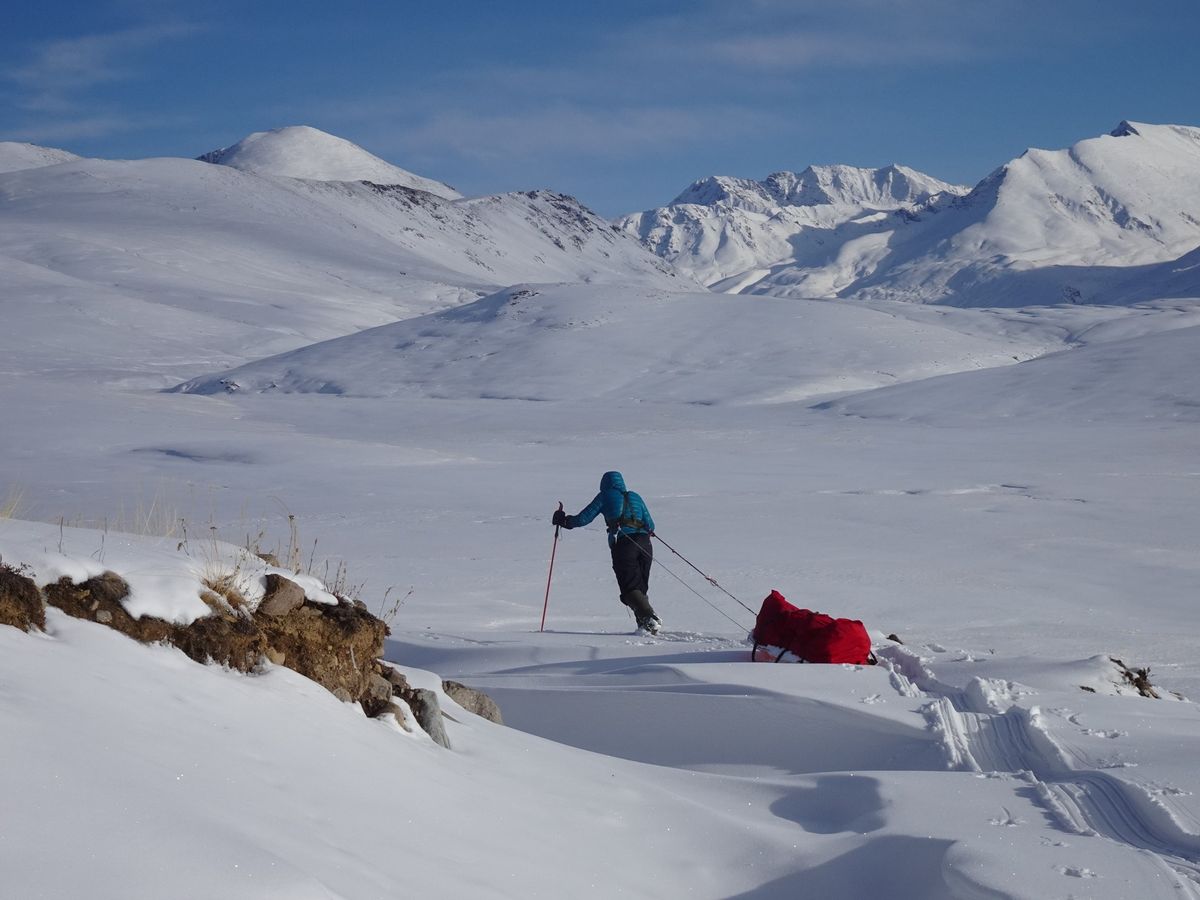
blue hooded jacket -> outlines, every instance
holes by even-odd
[[[620,472],[610,471],[602,476],[599,493],[579,514],[566,516],[564,526],[568,529],[585,526],[602,513],[607,527],[609,544],[615,543],[619,534],[649,533],[654,531],[654,523],[649,511],[639,494],[626,490],[623,477]]]

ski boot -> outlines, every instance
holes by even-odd
[[[638,629],[655,635],[661,627],[661,622],[654,611],[645,592],[640,590],[634,590],[621,595],[621,602],[630,608],[634,613]]]

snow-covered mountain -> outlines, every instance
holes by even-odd
[[[883,179],[888,189],[873,191],[884,173],[817,186],[813,177],[797,191],[782,190],[771,180],[761,183],[716,178],[692,186],[672,206],[624,218],[621,226],[638,235],[645,245],[715,290],[795,296],[892,299],[976,306],[1130,301],[1128,289],[1112,290],[1128,267],[1142,267],[1137,297],[1200,294],[1200,272],[1181,258],[1200,245],[1200,127],[1124,123],[1109,135],[1083,141],[1063,151],[1029,150],[991,174],[969,192],[914,177]]]
[[[398,185],[430,193],[445,199],[457,199],[463,196],[446,184],[420,176],[385,161],[349,141],[309,126],[290,126],[263,132],[256,132],[228,147],[211,151],[200,156],[200,161],[229,166],[253,173],[323,181],[351,181],[364,180],[383,185]]]
[[[0,346],[5,354],[36,356],[39,369],[95,367],[114,378],[145,377],[165,386],[204,369],[220,368],[399,319],[461,304],[517,282],[639,282],[668,288],[680,281],[663,261],[570,197],[544,190],[456,200],[398,185],[276,177],[191,160],[166,158],[134,161],[85,160],[0,174],[0,308],[6,327],[0,330]],[[21,336],[32,333],[58,350],[50,356]],[[137,354],[152,333],[155,353]]]
[[[809,166],[802,172],[777,172],[762,181],[725,177],[711,177],[694,182],[672,202],[670,206],[687,205],[717,206],[771,212],[782,206],[814,207],[819,206],[866,209],[893,209],[928,201],[931,197],[946,192],[965,193],[965,188],[948,184],[903,166],[894,165],[873,169],[841,165]]]
[[[77,155],[64,150],[40,146],[28,143],[0,141],[0,173],[53,165],[78,159]]]
[[[816,272],[824,267],[844,225],[852,229],[870,228],[890,219],[885,212],[910,208],[939,196],[967,194],[967,188],[951,185],[899,165],[870,169],[841,166],[810,167],[799,173],[779,172],[762,181],[724,177],[706,178],[692,184],[667,207],[621,218],[620,226],[637,237],[652,251],[713,290],[736,292],[749,289],[771,274],[773,266],[812,271],[812,277],[819,282],[799,292],[806,296],[834,296],[846,275]]]

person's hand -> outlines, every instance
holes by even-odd
[[[556,526],[565,526],[566,514],[562,509],[557,509],[552,516],[552,524]]]

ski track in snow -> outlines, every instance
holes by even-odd
[[[1045,813],[1069,832],[1089,836],[1096,835],[1152,853],[1172,872],[1182,896],[1200,899],[1200,833],[1188,831],[1179,820],[1186,815],[1161,797],[1152,798],[1136,786],[1097,770],[1055,741],[1041,721],[1043,714],[1036,706],[1031,709],[1013,706],[1001,712],[987,709],[985,679],[975,680],[981,691],[962,690],[943,683],[914,655],[891,646],[877,653],[880,663],[889,669],[892,683],[901,695],[929,697],[924,711],[932,729],[942,734],[950,768],[961,771],[1013,774],[1027,781]]]

